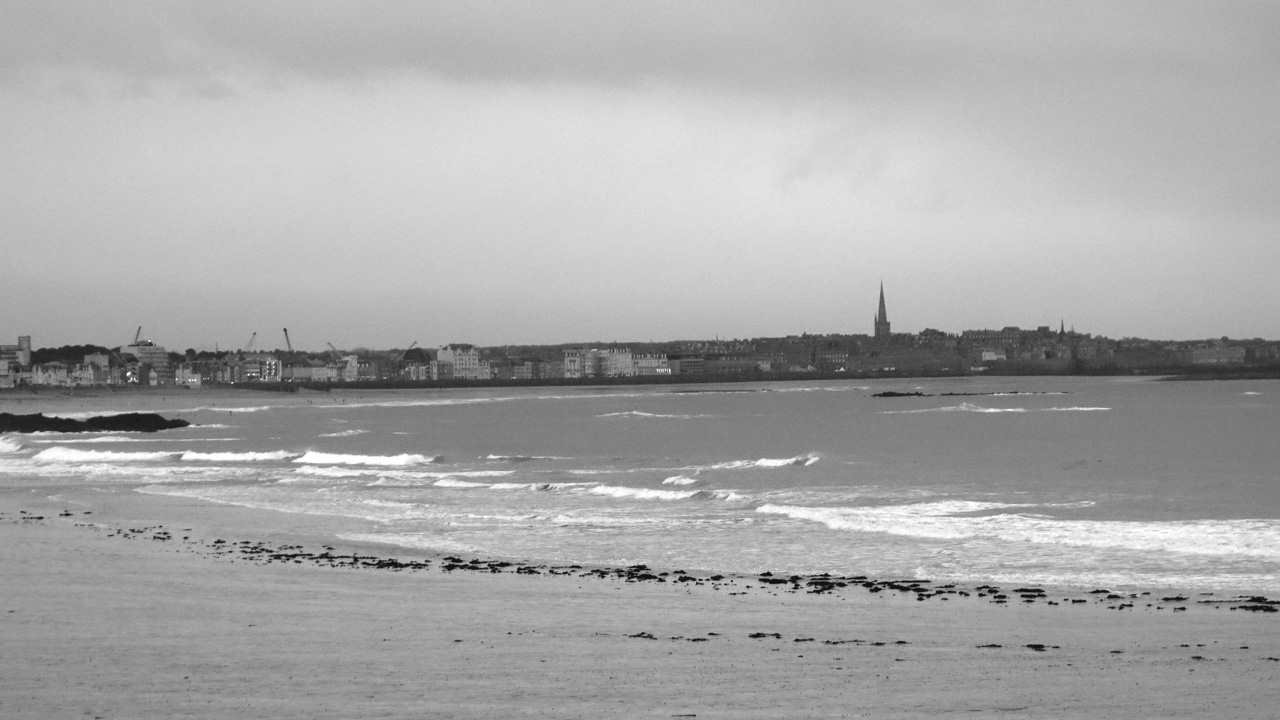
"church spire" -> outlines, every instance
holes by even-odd
[[[880,286],[879,304],[878,311],[874,323],[874,336],[876,340],[888,340],[890,336],[890,323],[888,319],[884,294],[883,281]]]

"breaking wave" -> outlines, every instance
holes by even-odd
[[[961,403],[960,405],[918,409],[882,411],[882,414],[907,414],[967,412],[985,414],[1008,413],[1045,412],[1067,412],[1072,411],[1083,412],[1109,411],[1113,408],[1105,407],[1055,407],[1039,409],[1015,408],[995,408],[980,406],[969,403]]]
[[[961,403],[960,405],[906,410],[883,411],[883,414],[908,414],[931,413],[968,412],[979,413],[1023,413],[1028,411],[1024,408],[992,408],[980,406],[969,403]]]
[[[298,453],[281,450],[266,452],[204,452],[186,451],[181,454],[180,459],[184,461],[227,462],[246,462],[279,461],[287,460],[296,457]]]
[[[177,459],[182,453],[178,452],[132,452],[85,450],[55,446],[41,451],[32,457],[34,461],[45,462],[83,463],[88,462],[140,462],[171,460]]]
[[[812,454],[808,454],[787,458],[762,458],[755,460],[741,460],[729,461],[693,468],[697,470],[707,469],[712,470],[754,468],[777,468],[793,466],[808,466],[818,462],[819,456]]]
[[[377,470],[371,469],[319,466],[305,466],[294,469],[294,473],[298,475],[312,477],[339,478],[351,478],[360,477],[366,475],[375,474]]]
[[[0,454],[18,452],[23,449],[23,445],[17,439],[9,437],[0,437]]]
[[[640,411],[625,411],[603,414],[595,416],[600,418],[611,417],[630,417],[653,418],[688,419],[705,418],[713,417],[714,416],[699,414],[667,414],[651,413]]]
[[[309,451],[299,457],[295,458],[293,462],[303,464],[340,465],[393,466],[409,466],[429,464],[441,461],[440,456],[427,456],[419,454],[404,454],[387,456],[343,454]]]
[[[670,485],[683,486],[698,483],[699,479],[680,475],[677,476],[669,477],[663,480],[661,484]]]
[[[820,523],[834,530],[876,533],[950,541],[995,540],[1008,543],[1086,547],[1152,553],[1175,553],[1216,556],[1245,556],[1280,561],[1280,520],[1262,519],[1164,521],[1154,522],[1082,520],[1062,520],[1038,514],[995,512],[1023,508],[1064,507],[1060,505],[1018,505],[995,503],[948,501],[933,503],[868,507],[805,507],[765,504],[756,509],[758,513],[774,514]]]
[[[461,480],[454,478],[447,477],[436,480],[432,485],[436,487],[453,488],[485,488],[490,486],[486,484]]]
[[[726,490],[667,490],[618,486],[598,485],[591,488],[588,492],[592,494],[618,498],[651,499],[668,501],[692,499],[701,500],[743,500],[741,496]]]
[[[318,437],[350,437],[368,433],[369,431],[361,429],[352,429],[331,433],[324,433],[319,435]]]

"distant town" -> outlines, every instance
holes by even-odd
[[[286,328],[279,333],[286,349],[263,350],[254,331],[245,347],[229,350],[176,352],[143,337],[140,326],[131,343],[112,348],[92,344],[35,349],[30,335],[17,336],[17,345],[0,344],[0,388],[42,387],[127,386],[193,387],[239,385],[261,389],[324,388],[346,383],[388,387],[449,386],[480,384],[556,384],[610,382],[680,382],[785,379],[837,376],[894,377],[970,375],[982,373],[1016,375],[1200,374],[1210,376],[1280,376],[1280,342],[1220,338],[1194,341],[1160,341],[1132,338],[1112,339],[1067,329],[1065,323],[1028,329],[1010,326],[953,333],[928,328],[916,334],[891,332],[883,289],[870,326],[871,334],[790,335],[784,337],[724,340],[483,347],[457,342],[435,348],[371,349],[310,351],[294,350]]]

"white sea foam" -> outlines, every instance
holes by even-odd
[[[529,490],[536,489],[537,484],[533,483],[493,483],[488,487],[493,490]]]
[[[668,477],[661,482],[665,485],[672,485],[681,486],[693,484],[699,482],[698,478],[693,478],[681,475],[676,475],[678,476]]]
[[[691,498],[699,492],[695,490],[685,491],[652,489],[618,486],[598,485],[590,489],[589,493],[618,498],[653,499],[664,500],[679,500]]]
[[[129,452],[86,450],[56,446],[41,451],[32,458],[40,462],[81,463],[94,462],[98,463],[107,462],[148,462],[177,459],[181,452]]]
[[[377,480],[368,484],[372,486],[403,487],[435,486],[440,487],[489,487],[489,485],[478,483],[450,484],[454,482],[463,483],[457,478],[476,478],[503,477],[511,475],[515,471],[466,471],[444,472],[391,472],[379,471]]]
[[[361,429],[352,429],[331,433],[323,433],[318,436],[320,437],[350,437],[368,433],[369,431]]]
[[[960,405],[906,410],[898,410],[882,411],[882,414],[909,414],[966,412],[984,414],[1041,412],[1092,412],[1109,411],[1113,408],[1105,407],[1055,407],[1039,409],[1015,408],[995,408],[976,405],[969,403],[961,403]]]
[[[487,551],[473,545],[456,541],[434,533],[341,533],[336,536],[343,540],[354,542],[388,544],[414,549],[429,550],[440,552],[471,554],[483,554]]]
[[[602,414],[596,416],[601,418],[614,417],[664,418],[677,419],[685,419],[708,418],[714,416],[699,414],[666,414],[652,413],[640,411],[624,411]]]
[[[762,458],[755,460],[741,460],[729,461],[691,468],[682,469],[704,470],[740,469],[747,468],[777,468],[793,466],[807,466],[815,464],[819,460],[819,456],[812,454],[808,454],[787,458]]]
[[[438,514],[429,506],[376,499],[361,498],[345,493],[335,493],[323,488],[300,494],[296,485],[247,486],[205,485],[166,485],[157,484],[136,488],[140,493],[196,498],[212,502],[291,513],[353,517],[384,523],[429,518]]]
[[[523,462],[545,460],[566,460],[570,458],[552,456],[520,455],[504,455],[490,454],[482,459],[493,462]]]
[[[419,454],[403,454],[391,456],[363,455],[328,453],[309,451],[292,461],[296,463],[307,464],[387,466],[410,466],[428,464],[439,461],[439,456],[427,456]]]
[[[262,452],[204,452],[186,451],[181,454],[180,459],[184,461],[217,462],[248,462],[281,461],[297,457],[298,453],[281,450],[276,451]]]
[[[1180,553],[1215,556],[1244,556],[1280,561],[1280,520],[1264,519],[1238,520],[1198,520],[1151,522],[1079,520],[1062,520],[1037,514],[1003,512],[979,515],[965,513],[1031,508],[1047,508],[1053,506],[947,501],[932,503],[862,507],[806,507],[766,504],[757,508],[757,512],[822,523],[835,530],[879,533],[951,541],[982,539],[1009,543],[1059,545],[1135,551],[1145,553]]]
[[[203,406],[194,408],[171,411],[176,413],[185,412],[207,411],[218,412],[243,413],[255,413],[270,410],[279,406],[264,405],[262,406],[243,406],[239,407],[233,406],[220,407],[210,406]]]
[[[598,485],[590,488],[588,492],[592,494],[618,498],[673,501],[690,499],[703,500],[715,500],[738,501],[746,498],[726,490],[669,490],[602,485]]]
[[[454,488],[484,488],[489,486],[486,484],[478,483],[461,480],[455,478],[447,477],[436,480],[433,484],[435,487]]]
[[[964,412],[981,413],[1023,413],[1028,411],[1024,408],[993,408],[980,406],[965,402],[959,405],[907,410],[899,410],[881,411],[885,414],[907,414]]]
[[[23,444],[16,439],[8,436],[0,437],[0,454],[20,452],[23,448]]]
[[[293,472],[298,475],[312,477],[335,478],[354,478],[378,473],[377,469],[322,466],[303,466],[296,468]]]

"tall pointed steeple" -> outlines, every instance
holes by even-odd
[[[878,312],[874,321],[874,336],[876,340],[888,340],[890,336],[890,323],[888,319],[884,294],[883,281],[880,286],[879,303]]]

